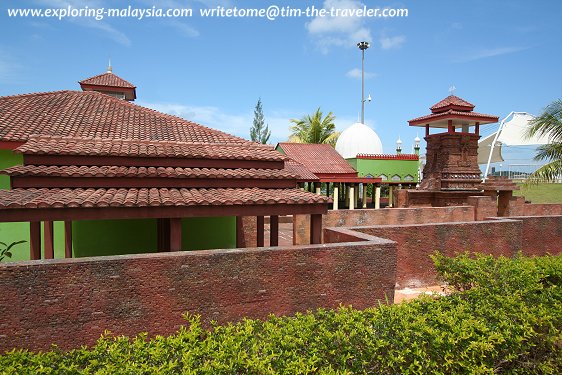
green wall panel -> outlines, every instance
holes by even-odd
[[[3,169],[18,165],[23,165],[23,155],[14,153],[10,150],[0,150],[0,170]],[[0,189],[10,189],[10,180],[9,176],[4,175],[0,175]]]
[[[129,219],[127,220],[96,220],[74,221],[72,226],[73,246],[73,256],[77,257],[134,254],[156,252],[157,245],[156,219]]]
[[[203,218],[184,218],[182,221],[182,239],[184,249],[189,250],[220,249],[236,248],[236,222],[235,217],[205,217]]]
[[[355,167],[360,177],[363,177],[369,175],[376,177],[385,174],[390,182],[392,176],[397,175],[401,177],[401,182],[405,181],[404,178],[408,175],[412,176],[414,180],[410,182],[417,182],[417,174],[419,162],[418,160],[383,160],[361,159],[352,159],[346,159],[350,164]]]
[[[123,220],[75,221],[73,225],[73,252],[76,257],[115,255],[148,253],[157,252],[157,219],[130,219]],[[223,248],[236,248],[236,230],[234,217],[211,217],[209,218],[182,218],[182,241],[184,250],[197,250]]]

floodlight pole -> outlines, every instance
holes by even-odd
[[[361,105],[362,103],[361,112],[361,123],[364,124],[364,107],[365,103],[364,92],[364,60],[365,50],[369,48],[369,43],[365,41],[364,41],[357,43],[358,48],[362,51],[362,94]]]

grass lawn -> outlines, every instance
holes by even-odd
[[[524,196],[527,201],[531,201],[533,203],[557,203],[562,204],[562,184],[558,183],[544,183],[539,185],[524,186],[520,185],[521,189],[514,192],[514,195],[519,196]]]

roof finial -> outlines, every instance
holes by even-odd
[[[111,60],[110,58],[109,61],[107,69],[107,73],[112,73],[112,69]]]
[[[453,84],[452,86],[450,86],[449,90],[449,94],[451,95],[455,95],[456,88]]]

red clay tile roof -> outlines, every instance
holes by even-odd
[[[133,84],[110,72],[105,73],[101,74],[79,81],[81,85],[85,84],[87,85],[106,86],[128,88],[137,88]]]
[[[319,181],[319,177],[310,171],[303,165],[289,158],[285,162],[285,170],[289,171],[296,176],[298,182],[314,182]]]
[[[32,135],[65,136],[87,138],[123,139],[201,143],[223,143],[252,144],[252,142],[170,115],[165,114],[119,99],[94,91],[58,91],[52,92],[0,97],[0,141],[25,141]]]
[[[437,103],[431,107],[430,108],[432,111],[434,113],[440,109],[441,109],[448,106],[452,106],[465,107],[468,111],[472,111],[474,108],[476,106],[463,99],[454,95],[449,95],[449,96]]]
[[[28,165],[24,166],[16,166],[8,168],[4,170],[0,170],[0,174],[12,176],[71,177],[121,177],[136,178],[140,177],[153,178],[157,177],[174,178],[209,179],[297,179],[297,173],[289,168],[281,170],[275,169],[243,169],[239,168],[233,169],[197,168],[165,167],[138,167],[116,166],[45,166]]]
[[[60,137],[38,136],[31,136],[25,144],[17,148],[14,152],[30,155],[75,155],[108,156],[145,157],[204,159],[227,159],[273,161],[283,161],[285,157],[270,146],[250,142],[238,143],[192,143],[127,140]]]
[[[498,117],[493,115],[477,113],[478,112],[466,112],[456,111],[451,109],[447,111],[439,113],[434,113],[416,118],[408,121],[411,123],[420,121],[425,120],[431,120],[447,118],[448,116],[457,117],[476,117],[483,118],[493,123],[498,121]]]
[[[183,188],[177,189],[155,188],[128,189],[124,188],[114,189],[93,188],[87,189],[49,189],[43,188],[35,189],[24,189],[0,190],[0,209],[37,208],[54,208],[77,207],[83,208],[100,207],[149,207],[172,206],[243,205],[292,204],[324,204],[330,201],[327,197],[306,192],[296,189],[261,189],[257,188],[215,189],[195,189]]]
[[[357,173],[353,168],[332,146],[325,144],[282,143],[279,143],[279,147],[284,151],[287,156],[305,166],[308,170],[317,175],[322,174]]]

